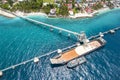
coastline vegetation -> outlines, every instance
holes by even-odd
[[[6,4],[0,4],[0,7],[4,9],[10,10],[10,6],[9,5],[11,4],[8,3],[4,3]]]
[[[64,16],[64,17],[69,15],[68,8],[68,7],[63,4],[60,6],[59,13],[60,15]]]
[[[54,2],[54,0],[43,0],[43,3],[47,3],[45,2],[53,4]]]
[[[93,6],[91,7],[95,10],[97,10],[103,8],[103,5],[99,2],[97,3]]]
[[[76,3],[75,0],[62,0],[57,2],[57,4],[54,3],[54,0],[27,0],[14,2],[11,0],[7,0],[7,1],[6,3],[0,3],[0,7],[4,9],[6,9],[12,11],[12,12],[19,11],[26,13],[35,12],[43,12],[47,14],[49,14],[51,9],[54,9],[55,10],[55,14],[58,16],[62,16],[64,17],[69,15],[69,10],[71,10],[72,10],[74,14],[80,12],[82,13],[83,12],[87,9],[90,8],[93,10],[98,10],[102,8],[103,8],[103,4],[100,2],[104,2],[105,3],[107,1],[108,2],[107,5],[109,8],[113,8],[115,6],[110,2],[111,0],[103,0],[96,2],[94,2],[94,5],[93,5],[89,7],[90,6],[86,7],[82,7],[85,6],[82,4],[86,3],[87,5],[87,1],[85,0],[81,0],[81,3]],[[69,6],[67,5],[71,4],[73,6],[69,9]],[[47,3],[45,6],[44,3]],[[2,2],[2,0],[0,0],[0,2]],[[59,7],[58,5],[59,3]],[[77,8],[76,6],[77,4]]]
[[[36,12],[40,11],[41,7],[42,9],[43,1],[41,0],[36,0],[32,1],[34,0],[30,0],[28,1],[24,1],[17,3],[13,4],[12,8],[9,10],[14,11],[20,10],[19,11],[30,13],[28,12]]]
[[[46,13],[47,14],[51,13],[50,12],[50,9],[56,8],[57,12],[55,13],[58,15],[67,16],[68,14],[68,10],[67,6],[64,5],[66,4],[62,4],[62,6],[58,7],[56,4],[50,3],[45,6],[43,6],[43,0],[25,0],[27,1],[18,2],[14,3],[9,1],[7,3],[1,4],[0,5],[1,8],[9,10],[14,12],[18,10],[19,11],[27,13],[34,12],[38,12],[42,11]]]

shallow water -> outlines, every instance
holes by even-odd
[[[91,53],[91,54],[84,56],[87,58],[87,62],[73,69],[69,69],[65,66],[55,67],[51,67],[50,63],[49,58],[53,56],[53,55],[46,56],[41,58],[39,63],[38,64],[30,63],[17,67],[13,70],[12,69],[4,72],[4,74],[0,79],[1,80],[59,80],[110,80],[119,80],[120,70],[120,50],[119,52],[120,46],[119,48],[120,42],[120,31],[117,31],[114,35],[109,34],[104,37],[107,42],[107,44],[102,48],[98,50]],[[75,38],[68,39],[66,33],[63,33],[63,35],[59,35],[56,30],[52,32],[48,30],[50,29],[44,29],[40,27],[44,27],[41,25],[36,25],[23,20],[19,18],[16,18],[12,19],[1,16],[0,17],[0,65],[0,69],[6,68],[7,67],[21,62],[46,53],[55,50],[59,48],[63,48],[71,45],[75,43],[77,43],[76,42]],[[102,14],[98,15],[93,18],[79,19],[62,19],[57,18],[57,19],[41,17],[39,16],[35,16],[29,17],[46,23],[47,23],[60,27],[77,32],[84,31],[87,33],[88,37],[113,28],[119,26],[120,26],[120,10],[112,10],[112,11]]]

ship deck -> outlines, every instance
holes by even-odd
[[[58,59],[61,60],[67,61],[79,56],[75,51],[74,49],[72,50],[71,50],[67,52],[62,54],[62,56]]]
[[[68,61],[78,57],[86,54],[86,53],[91,51],[101,46],[101,44],[97,41],[93,41],[87,44],[88,45],[83,45],[76,47],[76,48],[62,54],[60,58],[59,58],[56,60],[63,61]]]

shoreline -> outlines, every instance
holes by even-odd
[[[70,15],[66,17],[62,17],[58,16],[54,17],[48,17],[50,16],[44,13],[39,12],[27,13],[23,13],[24,15],[22,16],[44,16],[48,18],[69,18],[73,19],[84,18],[91,18],[97,15],[105,13],[111,11],[111,10],[120,9],[120,7],[117,7],[113,9],[108,8],[104,8],[97,10],[96,10],[92,13],[91,14],[85,13],[78,13],[73,16],[70,16]]]
[[[113,10],[120,9],[120,7],[116,7],[112,9],[107,8],[109,9],[105,9],[102,11],[103,10],[99,10],[99,14],[97,15],[102,14]]]
[[[89,14],[87,13],[77,13],[74,15],[73,16],[69,15],[68,17],[58,17],[60,16],[53,17],[55,18],[70,18],[74,19],[81,18],[91,18],[95,16],[96,15],[97,15],[108,12],[115,9],[120,9],[120,7],[117,7],[113,9],[105,8],[104,8],[94,11],[94,12]],[[32,16],[44,16],[48,18],[53,18],[51,17],[50,17],[46,14],[41,12],[35,12],[29,13],[25,13],[18,11],[14,12],[14,13],[21,16],[27,16],[25,17]],[[2,15],[9,18],[15,18],[16,16],[8,12],[4,11],[0,9],[0,15]]]
[[[46,16],[47,18],[48,15],[44,13],[40,12],[36,12],[26,13],[18,11],[14,12],[14,13],[21,16]]]
[[[10,18],[15,18],[16,16],[8,12],[6,12],[1,9],[0,10],[0,15]]]
[[[96,16],[94,15],[105,13],[112,10],[113,9],[105,8],[101,8],[103,9],[96,10],[92,13],[88,14],[89,13],[78,13],[73,16],[69,16],[72,18],[90,18]],[[120,10],[120,7],[119,8]]]

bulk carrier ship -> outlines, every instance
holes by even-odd
[[[81,33],[81,38],[79,38],[80,40],[80,44],[81,42],[83,43],[74,48],[70,50],[63,52],[59,50],[59,52],[62,52],[60,53],[56,56],[50,59],[51,64],[65,64],[71,61],[75,61],[73,60],[77,59],[81,60],[78,58],[81,58],[85,55],[93,51],[94,51],[99,48],[105,45],[106,41],[101,37],[99,37],[93,40],[88,40],[84,32]],[[82,61],[79,61],[82,63],[86,60]]]

